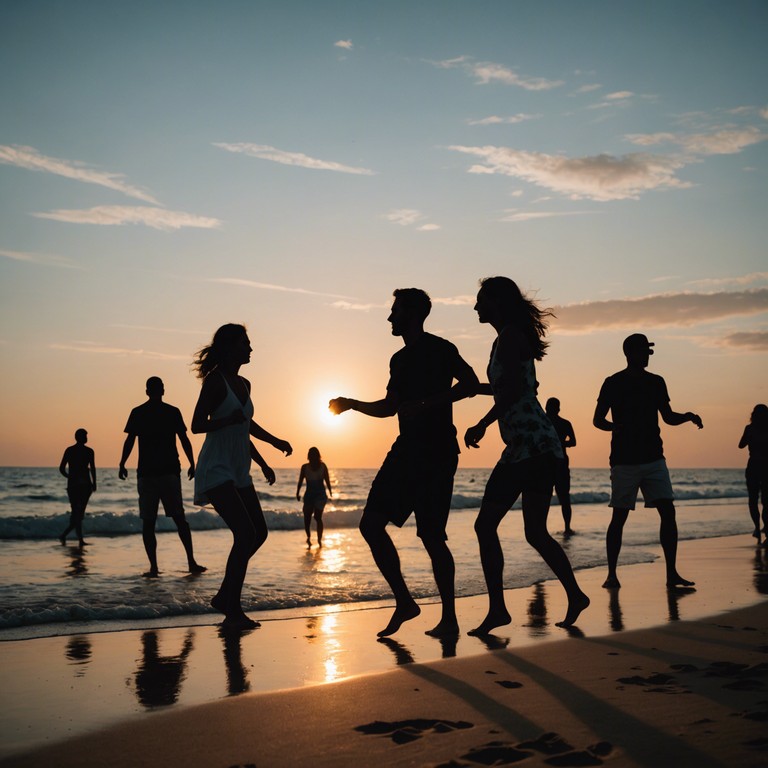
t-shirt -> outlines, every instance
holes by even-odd
[[[633,371],[623,370],[605,379],[598,398],[598,403],[611,409],[611,419],[614,425],[611,441],[610,466],[649,463],[663,458],[663,446],[658,419],[658,410],[670,401],[663,377],[644,371]]]
[[[181,413],[178,408],[163,402],[149,401],[131,410],[124,432],[138,436],[139,444],[139,455],[137,471],[137,477],[144,477],[179,474],[181,470],[176,443],[176,435],[187,431]]]
[[[390,361],[390,378],[386,390],[396,397],[399,404],[421,400],[440,393],[445,393],[452,387],[454,379],[467,378],[467,372],[474,377],[471,367],[461,358],[456,346],[444,339],[425,332],[415,341],[405,346],[393,355]],[[454,455],[460,452],[452,419],[452,403],[449,401],[439,406],[431,407],[410,418],[403,418],[398,415],[400,435],[395,443],[401,447],[435,450],[446,450]]]

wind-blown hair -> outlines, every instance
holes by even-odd
[[[397,289],[392,293],[396,300],[399,300],[407,307],[408,311],[418,316],[420,320],[424,321],[430,313],[432,304],[429,296],[424,290],[416,288],[404,288]]]
[[[193,360],[192,366],[196,373],[197,377],[203,379],[223,361],[235,342],[239,340],[247,331],[244,325],[229,323],[222,326],[216,331],[210,344],[203,347],[197,352]]]
[[[523,295],[516,283],[509,278],[502,276],[483,278],[480,282],[481,289],[495,303],[505,322],[512,324],[521,330],[530,345],[534,359],[541,360],[545,354],[549,343],[544,340],[548,326],[548,319],[555,316],[549,308],[540,309],[535,301]]]
[[[308,451],[307,458],[309,463],[313,468],[317,468],[321,463],[322,459],[318,447],[311,447]]]

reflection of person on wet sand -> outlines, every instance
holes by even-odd
[[[414,511],[418,536],[429,555],[442,604],[441,621],[426,634],[437,636],[458,633],[454,587],[455,564],[446,542],[446,529],[459,450],[452,418],[452,402],[474,394],[478,384],[476,375],[450,342],[424,331],[423,325],[431,309],[431,300],[420,288],[396,289],[389,319],[392,335],[402,337],[404,345],[390,360],[390,377],[385,398],[374,402],[364,402],[342,397],[330,401],[329,406],[336,415],[352,409],[371,417],[398,416],[399,434],[372,484],[359,528],[370,548],[375,561],[395,596],[396,606],[389,623],[378,635],[388,636],[396,632],[404,622],[419,616],[420,610],[404,580],[397,551],[385,527],[390,521],[400,528]]]
[[[319,450],[315,447],[310,447],[307,457],[308,462],[302,465],[298,481],[296,495],[297,501],[301,499],[300,493],[303,481],[306,481],[306,489],[303,502],[303,512],[307,546],[311,545],[311,521],[314,516],[316,522],[318,545],[322,546],[323,525],[322,516],[324,508],[329,496],[332,497],[332,489],[327,466],[322,460]],[[325,492],[326,486],[328,490],[328,496]]]
[[[62,458],[59,469],[60,473],[67,478],[67,492],[71,508],[69,524],[59,537],[61,544],[65,545],[67,535],[74,529],[78,538],[78,542],[81,547],[87,544],[83,538],[82,526],[86,509],[91,493],[96,491],[97,485],[96,479],[95,456],[94,451],[86,446],[87,440],[87,431],[81,428],[75,431],[75,443],[66,449]]]
[[[602,385],[592,423],[599,429],[611,432],[611,449],[610,456],[612,493],[609,504],[613,509],[612,517],[606,536],[608,575],[602,587],[620,588],[616,572],[623,531],[629,512],[635,508],[638,490],[642,491],[645,507],[657,507],[660,518],[660,540],[666,563],[666,582],[668,587],[691,587],[694,583],[683,578],[676,570],[678,535],[672,486],[664,455],[658,419],[659,413],[666,424],[677,426],[691,421],[700,429],[704,426],[699,416],[691,412],[679,413],[672,411],[665,381],[662,377],[646,371],[653,345],[644,334],[635,333],[626,338],[622,344],[628,367],[606,379]],[[609,409],[613,420],[606,419]]]
[[[757,404],[752,411],[750,422],[745,428],[738,446],[741,449],[748,447],[749,456],[745,474],[748,493],[748,502],[750,515],[754,526],[753,535],[759,544],[761,539],[760,516],[759,506],[762,501],[762,532],[765,536],[768,545],[768,407],[764,404]]]
[[[207,569],[195,561],[190,527],[184,513],[181,485],[181,468],[176,443],[177,437],[190,464],[187,474],[190,480],[195,476],[195,465],[193,451],[180,410],[163,401],[164,385],[160,377],[152,376],[146,382],[147,402],[132,409],[125,427],[126,437],[119,466],[119,478],[124,481],[129,475],[125,467],[138,435],[139,451],[137,482],[144,548],[150,562],[150,569],[144,576],[155,577],[159,575],[155,528],[161,500],[166,515],[174,521],[187,558],[188,570],[192,573],[201,573]]]
[[[569,460],[567,449],[576,446],[575,434],[571,422],[560,416],[560,399],[551,396],[545,403],[545,410],[557,433],[560,440],[563,457],[557,459],[554,489],[560,505],[565,527],[564,535],[569,536],[574,533],[571,524],[572,512],[570,494],[570,477]]]
[[[227,692],[230,697],[247,692],[250,688],[250,684],[247,678],[247,670],[242,662],[242,650],[241,645],[243,633],[239,631],[230,631],[222,625],[219,629],[219,635],[223,643],[223,647],[227,681]]]
[[[250,382],[239,375],[239,368],[250,361],[252,350],[245,326],[228,323],[217,330],[210,345],[203,347],[193,361],[198,377],[203,380],[191,427],[194,433],[206,433],[205,441],[199,455],[195,476],[195,504],[211,504],[233,533],[233,543],[228,558],[224,578],[218,592],[211,600],[211,606],[225,615],[224,624],[229,628],[254,628],[258,623],[247,616],[241,606],[241,594],[249,560],[266,540],[268,531],[261,506],[250,475],[251,458],[260,465],[268,482],[274,482],[274,473],[250,442],[249,435],[266,442],[288,455],[292,452],[291,444],[270,434],[254,421]]]
[[[142,633],[142,657],[135,676],[136,692],[139,701],[144,707],[149,708],[172,705],[177,702],[185,673],[187,658],[193,649],[193,634],[191,630],[186,633],[181,652],[174,656],[161,656],[159,652],[159,639],[157,631],[152,630]]]
[[[483,622],[468,634],[483,635],[512,621],[505,604],[503,581],[504,558],[498,534],[498,526],[520,495],[526,540],[535,548],[560,581],[567,594],[568,604],[566,615],[556,626],[570,627],[590,602],[578,585],[567,555],[547,531],[547,518],[554,484],[556,459],[561,455],[560,440],[536,397],[537,387],[535,362],[544,356],[548,344],[544,341],[549,313],[522,294],[514,281],[505,277],[493,277],[482,280],[475,307],[480,323],[490,324],[496,332],[487,372],[490,383],[481,387],[481,394],[493,394],[494,404],[485,416],[465,433],[466,447],[476,447],[490,425],[497,420],[505,448],[487,483],[475,526],[489,598],[489,610]]]

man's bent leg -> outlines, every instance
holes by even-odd
[[[676,563],[678,533],[674,503],[670,500],[658,500],[657,507],[660,517],[660,542],[664,553],[666,564],[666,581],[667,587],[686,587],[693,586],[694,582],[685,579],[677,572]]]
[[[172,517],[178,530],[178,534],[184,548],[187,557],[188,565],[188,569],[190,573],[201,573],[207,570],[207,568],[197,563],[194,557],[193,545],[190,526],[185,516],[181,514]]]
[[[423,538],[422,542],[431,560],[434,577],[441,598],[442,608],[442,614],[440,622],[431,630],[427,630],[426,634],[434,636],[454,635],[459,633],[459,628],[455,610],[455,565],[454,560],[446,541],[441,538]]]
[[[398,630],[402,623],[419,615],[420,609],[413,599],[402,575],[399,556],[393,543],[386,530],[387,521],[384,516],[370,511],[366,508],[361,519],[359,528],[370,549],[376,564],[392,591],[396,601],[396,608],[388,625],[377,634],[381,636],[389,636]]]
[[[614,508],[612,512],[612,518],[606,533],[606,549],[608,565],[608,575],[602,586],[605,588],[620,588],[620,583],[617,577],[617,567],[618,559],[622,544],[623,528],[628,517],[629,509]]]
[[[156,518],[144,518],[142,521],[142,535],[144,546],[150,565],[150,570],[144,575],[153,577],[159,575],[158,565],[156,555],[157,544],[156,541],[155,528]]]

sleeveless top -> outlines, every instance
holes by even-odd
[[[512,463],[549,453],[561,459],[563,456],[560,440],[554,427],[536,397],[537,386],[534,359],[521,361],[521,370],[522,386],[520,396],[498,420],[501,437],[506,446],[500,459],[501,463]],[[496,393],[501,386],[504,369],[496,354],[497,345],[494,341],[487,371],[492,390]]]
[[[206,434],[205,440],[199,455],[195,473],[194,504],[203,505],[210,503],[205,492],[231,480],[238,489],[251,486],[250,466],[251,462],[249,429],[254,410],[250,395],[245,404],[241,403],[230,387],[223,375],[227,395],[211,415],[213,419],[226,417],[238,408],[244,412],[245,419],[242,423],[230,425]]]
[[[327,501],[327,497],[324,484],[324,467],[322,463],[316,471],[307,463],[304,471],[306,483],[306,489],[304,497],[304,501],[314,501],[323,502]]]

